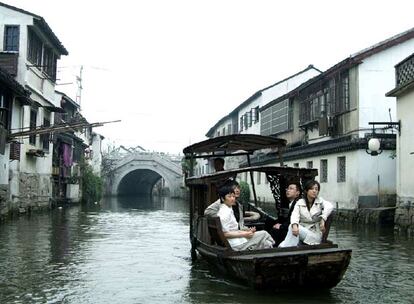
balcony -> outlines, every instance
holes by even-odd
[[[396,87],[402,87],[411,82],[414,80],[414,54],[413,54],[407,58],[396,66]]]
[[[387,93],[386,92],[386,96],[391,97],[398,97],[405,93],[405,92],[409,90],[414,89],[414,53],[396,65],[395,67],[396,87]]]
[[[4,70],[12,76],[15,77],[17,76],[18,58],[19,54],[18,53],[10,52],[0,52],[0,65],[2,68]]]

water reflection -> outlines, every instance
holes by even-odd
[[[336,225],[331,229],[330,238],[344,247],[353,248],[353,255],[349,268],[342,282],[330,291],[301,294],[298,290],[277,294],[253,290],[218,273],[202,260],[191,264],[188,231],[188,205],[185,201],[163,198],[149,200],[142,197],[108,198],[98,204],[56,210],[49,214],[43,214],[20,218],[0,226],[0,303],[218,303],[375,303],[411,303],[414,295],[414,241],[394,235],[392,230],[348,225]]]

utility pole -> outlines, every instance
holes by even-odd
[[[76,101],[79,105],[79,109],[81,110],[81,95],[83,87],[82,86],[82,79],[83,65],[81,65],[80,70],[79,76],[76,77],[77,86],[77,90]]]

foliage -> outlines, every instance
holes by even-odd
[[[92,168],[88,163],[82,162],[80,167],[82,179],[82,184],[81,182],[82,190],[82,200],[87,203],[99,201],[102,197],[103,187],[103,183],[102,179],[98,175],[94,174]]]
[[[116,160],[111,158],[109,154],[104,154],[102,155],[101,172],[102,176],[109,177],[114,169],[116,164]]]
[[[192,167],[193,169],[197,164],[197,163],[196,159],[192,158],[193,159],[188,159],[184,157],[183,157],[181,161],[181,164],[183,173],[189,173]]]
[[[239,186],[240,184],[240,199],[242,203],[246,203],[249,202],[250,198],[250,188],[248,183],[244,181],[240,181]]]

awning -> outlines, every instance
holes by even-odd
[[[213,153],[217,152],[232,153],[238,151],[246,151],[247,153],[251,153],[254,151],[267,148],[280,148],[286,146],[286,140],[268,136],[264,136],[252,134],[234,134],[232,135],[222,136],[209,139],[192,145],[185,148],[183,151],[185,154],[196,153]]]
[[[44,106],[42,107],[51,112],[61,113],[65,113],[67,112],[63,109],[59,107],[51,106]]]

